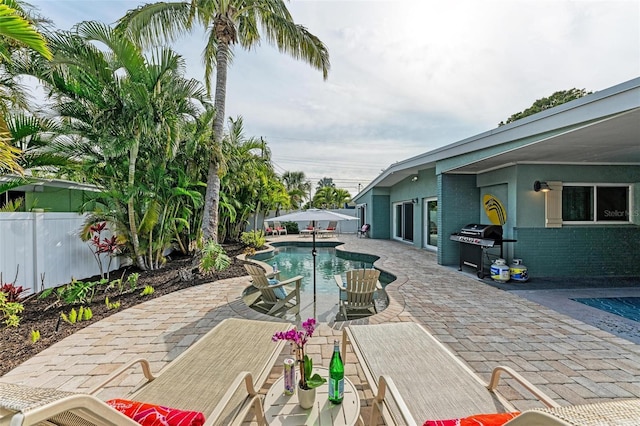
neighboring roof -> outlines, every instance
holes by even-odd
[[[88,191],[99,192],[101,189],[94,185],[58,179],[48,179],[29,176],[24,176],[24,179],[28,181],[28,184],[13,189],[13,190],[29,192],[35,191],[35,187],[52,187]],[[15,175],[5,175],[0,177],[0,183],[14,181],[22,177]]]
[[[375,187],[390,187],[421,170],[435,167],[438,162],[458,156],[495,147],[505,146],[504,150],[496,149],[493,153],[461,165],[440,172],[470,173],[475,174],[515,164],[533,163],[556,164],[640,164],[640,150],[638,144],[640,137],[640,77],[558,106],[477,135],[393,164],[366,186],[354,199]],[[516,141],[523,141],[519,146],[506,146]]]

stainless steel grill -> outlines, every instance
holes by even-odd
[[[502,244],[505,242],[511,242],[515,240],[503,240],[503,228],[498,225],[474,224],[468,224],[458,232],[451,235],[450,239],[460,243],[460,256],[459,271],[464,265],[476,268],[478,278],[484,278],[484,263],[485,249],[500,246],[500,255],[502,258]]]

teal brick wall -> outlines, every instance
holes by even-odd
[[[537,277],[624,276],[640,276],[640,228],[634,226],[606,227],[572,227],[567,226],[560,228],[516,228],[515,233],[518,241],[515,246],[515,252],[518,258],[522,258],[533,280]]]
[[[481,205],[479,201],[480,192],[476,185],[476,175],[467,175],[439,174],[438,179],[438,226],[439,234],[438,263],[445,265],[459,265],[459,243],[449,240],[450,234],[458,231],[465,225],[479,222]]]
[[[372,209],[370,211],[372,215],[370,232],[369,234],[371,238],[382,239],[390,239],[391,220],[390,217],[391,208],[389,195],[372,195]]]

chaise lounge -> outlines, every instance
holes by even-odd
[[[0,382],[0,424],[13,426],[42,424],[47,425],[138,425],[94,396],[107,385],[135,364],[141,363],[146,380],[135,392],[122,398],[186,410],[202,412],[206,420],[205,425],[229,425],[242,423],[252,407],[260,425],[263,419],[261,400],[257,392],[265,383],[276,360],[283,348],[285,341],[273,342],[272,337],[275,332],[290,329],[291,325],[285,323],[234,319],[225,319],[169,364],[155,377],[151,374],[148,361],[140,358],[124,366],[87,394],[64,392],[53,389],[36,388]]]
[[[386,425],[421,425],[427,420],[456,419],[482,413],[514,412],[515,408],[506,398],[496,391],[500,374],[506,372],[547,407],[558,407],[557,403],[508,367],[497,367],[491,382],[488,386],[466,365],[417,323],[408,322],[372,325],[351,325],[343,329],[342,353],[346,353],[346,344],[350,343],[375,396],[367,424],[376,425],[382,416]]]

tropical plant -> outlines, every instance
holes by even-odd
[[[245,245],[254,249],[259,249],[263,247],[266,242],[266,238],[262,230],[253,230],[251,231],[242,233],[241,238],[241,242]]]
[[[183,233],[190,233],[193,224],[188,219],[202,204],[198,184],[206,173],[197,163],[198,157],[189,157],[179,147],[188,146],[191,154],[207,150],[198,134],[210,124],[213,114],[203,86],[196,81],[183,78],[185,61],[170,49],[156,49],[147,56],[129,40],[105,25],[97,22],[83,22],[75,27],[73,32],[53,34],[50,39],[57,60],[52,65],[34,64],[30,68],[51,90],[53,103],[51,108],[65,126],[59,131],[66,136],[57,140],[55,145],[59,152],[78,160],[85,179],[103,189],[96,199],[91,200],[92,215],[87,223],[106,221],[114,224],[114,231],[126,248],[126,252],[141,270],[157,269],[164,263],[164,252],[175,243],[183,250],[188,250],[190,235],[184,242]],[[96,43],[102,43],[107,48],[97,49]],[[197,119],[204,115],[208,121],[201,122]]]
[[[318,190],[322,188],[328,187],[335,188],[335,183],[334,183],[332,178],[328,177],[323,177],[322,179],[317,182],[316,190],[317,189]]]
[[[80,306],[77,311],[73,308],[70,310],[68,315],[62,311],[60,315],[62,320],[70,324],[74,324],[78,322],[90,320],[93,316],[92,310],[88,307]]]
[[[347,190],[330,186],[326,186],[318,189],[314,195],[313,202],[313,207],[324,208],[340,208],[351,199],[350,194]]]
[[[52,55],[43,36],[30,21],[20,2],[13,0],[0,0],[0,59],[6,61],[10,59],[9,43],[7,39],[11,39],[20,45],[25,46],[37,52],[47,59],[51,59]]]
[[[143,290],[140,294],[141,296],[145,296],[153,294],[155,291],[155,289],[150,285],[146,285]]]
[[[19,163],[21,153],[19,149],[11,144],[12,140],[9,127],[7,123],[11,105],[15,103],[21,104],[22,91],[20,86],[7,71],[7,66],[11,61],[13,52],[23,47],[31,49],[47,59],[51,59],[51,53],[43,36],[40,34],[20,2],[13,0],[0,0],[0,172],[22,172],[22,168]]]
[[[115,256],[120,253],[121,245],[118,241],[116,235],[113,235],[109,238],[105,237],[101,239],[103,231],[108,231],[107,224],[106,222],[100,222],[89,226],[89,238],[88,240],[92,247],[92,253],[98,265],[101,277],[108,280],[112,261]],[[102,255],[106,255],[108,258],[108,262],[106,266],[106,272],[103,263]]]
[[[9,302],[4,292],[0,292],[0,313],[4,322],[6,326],[11,327],[18,327],[20,320],[19,314],[24,310],[24,305],[19,302]]]
[[[0,292],[6,296],[6,301],[11,302],[20,302],[21,296],[25,291],[22,286],[17,286],[13,283],[5,283],[0,288]],[[1,280],[1,273],[0,275],[0,282]]]
[[[105,304],[108,310],[117,309],[119,309],[121,305],[121,301],[111,302],[108,297],[109,296],[105,297]]]
[[[229,119],[228,128],[222,145],[224,162],[225,174],[221,180],[220,225],[220,235],[226,240],[237,241],[253,214],[254,228],[257,229],[257,218],[259,213],[263,213],[280,205],[289,206],[289,198],[282,182],[278,179],[271,162],[271,152],[265,140],[254,138],[245,138],[243,131],[243,122],[241,117],[234,119]]]
[[[220,167],[222,159],[220,155],[224,129],[227,75],[227,69],[233,47],[236,43],[247,50],[257,46],[262,40],[258,28],[262,27],[264,36],[269,43],[296,59],[302,59],[323,72],[323,78],[327,78],[329,67],[328,51],[322,42],[303,26],[295,24],[283,0],[246,0],[210,1],[199,0],[179,2],[163,2],[144,5],[129,13],[119,21],[118,28],[139,40],[142,45],[154,45],[160,38],[174,40],[180,35],[188,32],[198,24],[206,28],[208,35],[203,57],[205,64],[205,80],[208,90],[215,66],[216,81],[214,103],[217,114],[214,122],[211,152],[207,158],[208,164],[207,184],[202,222],[202,238],[218,242],[218,211],[220,199]]]
[[[200,259],[200,270],[205,273],[209,273],[213,271],[220,271],[229,267],[231,261],[221,245],[213,241],[209,241],[203,246],[202,255]]]
[[[300,171],[286,171],[281,178],[289,195],[291,207],[293,209],[300,209],[303,204],[305,199],[309,197],[312,183],[307,180],[304,172]]]

